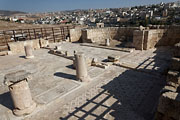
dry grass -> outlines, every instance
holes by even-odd
[[[60,25],[43,25],[29,24],[18,23],[12,22],[0,21],[0,30],[7,30],[22,29],[28,29],[32,28],[47,27],[51,27],[62,26]]]

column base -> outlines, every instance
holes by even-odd
[[[36,102],[35,104],[34,100],[31,106],[27,108],[22,110],[18,109],[14,109],[13,111],[14,115],[18,116],[27,115],[33,112],[36,107]]]
[[[91,80],[92,79],[88,76],[85,77],[77,78],[78,81],[83,82],[90,82]]]
[[[33,56],[27,56],[24,58],[29,59],[31,59],[35,57]]]

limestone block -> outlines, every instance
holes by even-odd
[[[180,58],[173,57],[172,60],[171,67],[169,67],[173,70],[180,71]]]
[[[40,47],[42,48],[43,47],[47,47],[49,45],[49,41],[48,40],[40,39]]]
[[[174,56],[176,57],[180,57],[180,43],[178,43],[175,45]]]
[[[70,42],[76,42],[80,40],[82,36],[82,32],[81,29],[70,29]]]
[[[161,91],[161,94],[167,92],[171,91],[172,92],[177,92],[177,88],[175,87],[166,85]]]
[[[138,50],[143,50],[144,36],[144,31],[135,30],[133,33],[133,46]]]
[[[9,47],[11,52],[14,53],[20,53],[24,52],[24,46],[30,45],[28,46],[30,46],[34,49],[40,49],[39,40],[30,40],[26,41],[21,41],[9,43],[8,44]]]
[[[16,42],[8,43],[9,48],[11,49],[9,50],[13,52],[11,53],[20,53],[24,52],[24,41],[20,42]]]
[[[175,88],[176,90],[179,86],[179,84],[169,81],[168,83],[167,81],[167,86],[171,86]]]
[[[30,46],[34,49],[32,50],[40,49],[39,40],[37,38],[36,40],[32,40],[22,41],[24,42],[24,46]]]
[[[176,71],[168,71],[167,80],[168,83],[170,81],[180,85],[180,72]]]
[[[111,62],[115,62],[119,61],[119,56],[113,55],[109,56],[108,57],[108,61]]]
[[[173,118],[175,120],[179,120],[180,116],[180,94],[178,93],[170,92],[166,92],[164,93],[163,93],[159,100],[158,111],[158,112],[163,114],[164,115],[163,118]]]

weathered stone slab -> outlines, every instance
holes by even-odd
[[[11,84],[18,82],[25,79],[29,79],[30,77],[30,73],[29,73],[24,70],[20,70],[20,71],[13,72],[5,75],[4,79],[4,83],[8,85]]]
[[[49,89],[48,92],[46,92],[42,94],[41,95],[36,97],[35,100],[42,104],[47,104],[53,101],[54,99],[59,98],[68,92],[78,87],[80,85],[74,82],[68,81],[63,81],[59,83],[58,86],[57,86],[54,88]]]

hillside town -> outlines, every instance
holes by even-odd
[[[180,23],[180,1],[176,1],[178,2],[164,3],[162,2],[158,4],[139,6],[130,7],[124,8],[110,8],[102,9],[74,10],[57,12],[37,13],[26,13],[15,15],[17,14],[10,16],[5,16],[1,14],[0,19],[2,20],[15,22],[33,24],[69,24],[82,25],[95,26],[97,22],[98,23],[104,23],[106,27],[111,27],[116,26],[114,27],[125,26],[146,26],[150,24],[155,25],[179,25]]]

